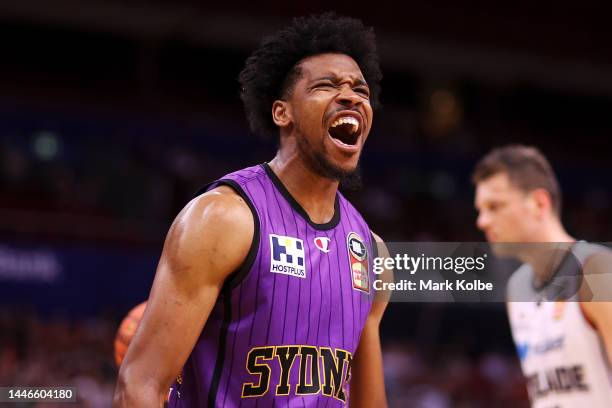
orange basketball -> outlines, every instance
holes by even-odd
[[[130,311],[120,324],[114,343],[114,356],[117,367],[119,367],[125,356],[128,347],[137,329],[144,312],[147,303],[144,302],[130,310]]]

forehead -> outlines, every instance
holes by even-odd
[[[349,78],[353,80],[363,80],[363,75],[358,65],[354,59],[346,54],[332,53],[326,53],[305,58],[299,63],[302,73],[302,77],[306,79],[314,79],[318,77],[326,77]]]
[[[520,195],[521,191],[511,182],[507,173],[503,172],[502,173],[498,173],[477,183],[476,190],[476,202],[487,200],[499,200],[508,198],[515,195]]]

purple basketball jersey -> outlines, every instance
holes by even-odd
[[[250,252],[242,267],[229,277],[191,354],[170,392],[169,407],[339,407],[348,404],[352,360],[373,300],[372,279],[373,240],[369,228],[358,212],[339,192],[336,196],[334,217],[327,224],[314,224],[266,163],[234,172],[207,186],[208,191],[220,185],[229,185],[250,205],[255,221],[255,233]]]

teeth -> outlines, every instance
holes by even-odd
[[[359,127],[359,123],[356,118],[348,116],[346,117],[342,117],[334,121],[331,125],[331,127],[336,127],[342,124],[348,124],[352,125],[353,129],[352,128],[352,133],[355,133]]]

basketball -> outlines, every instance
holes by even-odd
[[[122,321],[117,332],[114,343],[114,356],[117,367],[119,367],[125,356],[128,347],[137,329],[146,307],[146,302],[143,302],[132,309]]]

